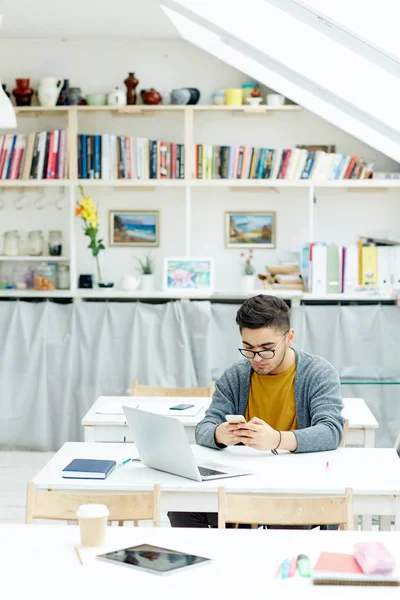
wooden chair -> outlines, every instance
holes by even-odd
[[[36,490],[35,483],[29,482],[27,488],[26,511],[26,524],[32,524],[33,519],[70,520],[77,520],[76,512],[79,506],[85,504],[105,504],[110,512],[109,521],[118,521],[120,526],[125,521],[133,521],[136,526],[140,520],[152,520],[154,528],[160,526],[160,486],[156,483],[153,492],[130,494],[60,493],[50,490]]]
[[[341,448],[345,447],[347,439],[348,430],[349,426],[349,421],[347,418],[346,420],[343,427],[343,434],[342,439],[338,447]]]
[[[339,524],[342,530],[354,530],[352,488],[346,488],[344,496],[322,497],[318,496],[306,497],[298,496],[294,497],[286,496],[280,497],[260,495],[226,493],[225,488],[221,487],[218,490],[218,528],[225,528],[226,523],[243,523],[255,525],[256,527],[260,524],[289,526],[324,525]]]
[[[210,387],[186,388],[158,387],[137,384],[138,383],[135,379],[132,384],[132,396],[152,396],[175,397],[211,397],[214,391],[214,382],[211,383]]]

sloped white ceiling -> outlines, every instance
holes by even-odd
[[[163,4],[170,8],[169,15],[184,38],[237,67],[237,52],[241,54],[240,69],[290,98],[396,160],[400,162],[400,113],[398,109],[400,86],[400,79],[390,71],[369,60],[357,50],[351,50],[337,40],[275,5],[291,4],[289,0],[246,0],[246,5],[228,0],[163,0]],[[207,31],[214,34],[213,44],[207,39]]]

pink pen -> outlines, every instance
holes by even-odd
[[[288,577],[292,577],[295,576],[297,568],[297,557],[293,557],[295,558],[292,558],[290,564],[289,563]]]

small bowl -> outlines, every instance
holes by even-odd
[[[87,104],[89,105],[96,106],[102,106],[107,104],[107,94],[101,93],[92,93],[86,95]]]
[[[99,288],[112,288],[114,285],[114,283],[108,282],[99,282],[98,285]]]
[[[252,106],[256,106],[260,105],[263,99],[260,97],[249,97],[245,100]]]

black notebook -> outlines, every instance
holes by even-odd
[[[97,479],[106,479],[116,466],[116,461],[110,460],[84,459],[75,459],[65,467],[62,472],[62,476],[65,478],[74,478]]]

